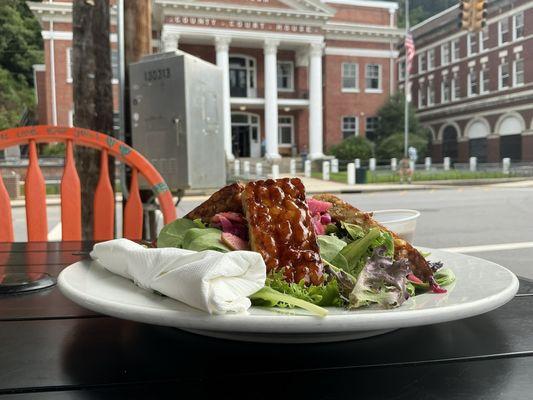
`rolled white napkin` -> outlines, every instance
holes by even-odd
[[[142,288],[156,291],[194,307],[211,313],[220,314],[228,312],[245,312],[251,304],[248,296],[259,290],[264,286],[266,275],[266,267],[260,254],[249,251],[235,251],[224,253],[211,250],[199,252],[175,248],[148,248],[126,239],[117,239],[95,244],[90,256],[111,272],[132,280]]]

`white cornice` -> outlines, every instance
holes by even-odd
[[[52,39],[55,40],[59,40],[72,41],[73,37],[73,33],[70,31],[56,31],[42,30],[41,33],[43,40],[48,40]],[[117,34],[115,33],[111,33],[110,36],[110,41],[113,42],[117,42]]]
[[[383,50],[368,49],[360,48],[333,47],[326,47],[325,52],[326,55],[332,55],[347,56],[360,57],[383,58],[395,58],[399,55],[397,51]]]
[[[333,22],[328,22],[322,27],[326,33],[355,35],[381,37],[392,39],[398,39],[404,36],[404,31],[400,29],[386,26],[361,24]]]
[[[384,1],[380,1],[358,0],[323,0],[327,3],[336,4],[342,4],[363,7],[369,7],[382,8],[396,10],[399,8],[398,3],[394,2]]]

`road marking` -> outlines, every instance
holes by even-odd
[[[469,246],[463,247],[459,247],[443,248],[439,250],[442,250],[457,253],[465,253],[488,252],[492,251],[513,250],[520,249],[533,248],[533,242],[517,242],[515,243],[508,243],[487,245]]]
[[[62,237],[62,227],[61,222],[59,222],[49,231],[48,236],[48,241],[61,241]]]

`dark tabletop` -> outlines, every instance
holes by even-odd
[[[0,399],[28,399],[189,398],[218,397],[275,398],[304,397],[334,399],[348,398],[381,399],[530,399],[533,385],[533,282],[521,278],[519,294],[505,306],[484,315],[453,322],[403,329],[368,339],[326,344],[257,344],[207,338],[175,329],[144,324],[103,316],[78,306],[63,296],[56,287],[27,294],[0,296]],[[65,242],[61,243],[0,244],[0,274],[20,272],[36,275],[47,273],[55,278],[65,266],[82,258],[80,253],[92,249],[92,243]]]

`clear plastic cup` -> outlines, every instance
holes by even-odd
[[[413,242],[417,220],[420,215],[419,211],[407,209],[392,209],[388,210],[381,210],[373,211],[374,219],[387,228],[405,240],[411,243]]]

